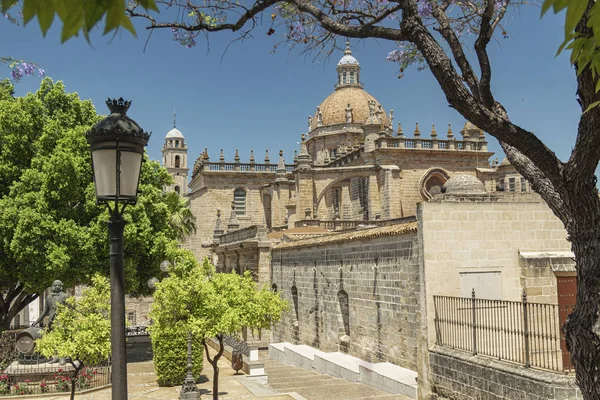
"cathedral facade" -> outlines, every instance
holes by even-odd
[[[199,259],[217,254],[218,237],[224,233],[251,228],[266,234],[264,240],[256,240],[268,250],[275,233],[311,226],[327,231],[351,228],[361,225],[384,224],[414,216],[418,202],[428,201],[442,192],[444,183],[455,175],[473,175],[483,182],[487,192],[499,190],[529,192],[529,185],[506,160],[501,163],[491,161],[484,132],[468,122],[456,135],[450,125],[439,134],[433,124],[428,134],[422,133],[417,123],[411,136],[406,134],[400,123],[394,130],[392,109],[388,113],[377,99],[364,89],[360,64],[353,55],[347,42],[346,50],[337,65],[334,90],[316,109],[315,113],[308,117],[308,133],[302,135],[300,149],[291,162],[286,163],[282,153],[257,155],[252,151],[248,162],[241,162],[237,149],[233,160],[226,161],[222,148],[218,159],[211,158],[206,148],[192,166],[188,191],[187,148],[183,134],[174,127],[166,136],[163,148],[163,164],[174,177],[175,183],[169,188],[189,197],[192,212],[197,216],[197,231],[185,244]],[[256,255],[245,257],[238,250],[217,262],[239,265],[244,262],[257,266],[259,262]],[[269,280],[265,270],[259,280]],[[222,242],[219,251],[226,252]],[[237,269],[229,265],[225,270]]]

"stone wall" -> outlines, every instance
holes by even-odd
[[[526,400],[556,400],[581,399],[582,396],[574,381],[574,376],[533,369],[480,356],[474,356],[467,353],[445,348],[435,347],[430,352],[430,370],[431,388],[435,398],[454,400]]]
[[[570,244],[566,239],[566,232],[561,222],[538,195],[523,193],[498,193],[479,196],[454,197],[450,195],[442,195],[429,202],[421,203],[418,218],[422,221],[423,265],[426,299],[421,300],[427,308],[426,313],[429,326],[434,326],[434,295],[449,296],[469,296],[474,287],[477,297],[519,301],[525,288],[522,284],[535,284],[534,280],[523,279],[519,252],[553,252],[570,251]],[[435,343],[435,330],[431,328],[428,332],[430,346]],[[544,277],[544,285],[551,277]],[[544,273],[551,275],[551,270]]]
[[[134,297],[126,296],[125,299],[126,319],[129,319],[131,324],[134,325],[146,326],[150,324],[150,320],[148,316],[151,306],[153,302],[153,297]]]
[[[253,225],[265,225],[265,220],[263,198],[260,188],[274,179],[274,172],[244,172],[222,171],[213,171],[199,174],[194,179],[191,186],[192,191],[189,196],[190,200],[190,205],[192,212],[197,219],[197,231],[185,243],[186,248],[190,248],[199,260],[211,253],[206,246],[213,242],[213,232],[216,220],[217,209],[221,210],[222,229],[227,230],[227,224],[229,220],[234,191],[238,187],[246,190],[246,215],[238,215],[237,219],[241,229]]]
[[[376,236],[382,232],[394,230],[387,227],[336,235],[334,244],[334,238],[324,238],[320,244],[317,239],[312,239],[310,247],[297,247],[292,243],[273,248],[272,257],[272,280],[276,288],[290,304],[292,310],[286,314],[273,332],[273,340],[310,345],[324,351],[343,351],[362,359],[375,362],[388,361],[407,368],[416,369],[417,345],[416,333],[419,316],[417,301],[419,296],[418,253],[415,229],[398,235]],[[339,240],[341,235],[354,236]]]

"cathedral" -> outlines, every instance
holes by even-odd
[[[529,185],[505,159],[501,164],[489,158],[494,154],[488,151],[486,135],[468,121],[456,135],[450,126],[439,134],[432,124],[430,133],[422,133],[417,123],[411,136],[406,134],[400,123],[394,130],[392,109],[388,113],[377,99],[364,89],[361,67],[347,42],[345,52],[337,64],[334,91],[317,106],[314,115],[308,117],[308,133],[302,135],[300,148],[291,163],[286,163],[281,152],[271,159],[268,150],[261,161],[252,151],[248,162],[241,162],[237,149],[233,160],[225,160],[222,149],[218,159],[210,158],[207,148],[193,164],[190,182],[185,137],[176,127],[167,133],[162,150],[163,164],[174,177],[174,184],[167,188],[189,197],[191,210],[197,217],[197,231],[184,245],[200,259],[207,255],[225,270],[237,269],[243,263],[259,268],[256,254],[247,259],[237,251],[228,255],[224,243],[219,244],[218,237],[224,233],[254,229],[250,235],[264,234],[264,238],[255,241],[267,250],[283,236],[311,228],[313,235],[363,226],[388,224],[415,216],[417,203],[429,200],[442,192],[444,183],[454,176],[468,174],[480,180],[488,192],[497,191],[530,192]],[[257,271],[258,281],[269,281],[266,264],[261,274]]]

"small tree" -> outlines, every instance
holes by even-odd
[[[55,357],[68,358],[74,369],[70,378],[71,382],[71,400],[75,397],[75,385],[80,373],[85,365],[96,364],[107,359],[110,353],[110,289],[108,279],[96,274],[92,279],[92,286],[84,290],[81,298],[69,297],[64,304],[59,305],[52,329],[43,333],[42,338],[36,341],[37,348],[41,354],[47,357]]]
[[[177,321],[170,321],[172,327],[182,325],[192,332],[194,338],[202,338],[202,344],[205,349],[206,358],[213,368],[213,399],[218,400],[218,383],[219,373],[218,362],[224,351],[224,335],[239,336],[242,328],[259,329],[268,328],[280,319],[282,313],[289,308],[286,301],[281,299],[278,293],[269,291],[266,287],[258,290],[249,270],[242,276],[235,273],[217,273],[206,257],[201,268],[195,268],[185,274],[171,276],[158,284],[152,311],[153,318],[157,316],[178,315],[182,317]],[[219,343],[219,351],[211,359],[206,340],[215,337]],[[155,329],[168,321],[155,320]]]

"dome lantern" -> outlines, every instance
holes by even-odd
[[[360,79],[360,67],[359,63],[356,58],[352,56],[352,52],[350,48],[350,43],[346,40],[346,47],[344,52],[344,56],[341,58],[337,65],[338,79],[336,85],[335,84],[336,89],[348,86],[361,86]]]

